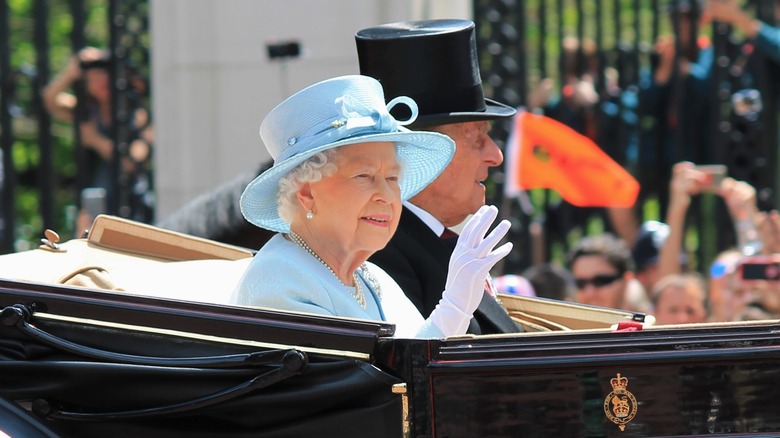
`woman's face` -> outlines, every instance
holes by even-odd
[[[110,100],[110,86],[109,73],[107,70],[100,68],[92,68],[85,71],[87,92],[100,102],[106,102]]]
[[[631,278],[630,274],[620,274],[616,268],[602,255],[591,254],[578,257],[570,268],[575,280],[576,288],[575,297],[577,302],[586,304],[619,309],[623,308],[628,282]]]
[[[339,252],[367,252],[366,258],[386,245],[398,227],[401,210],[401,198],[399,182],[401,169],[396,157],[394,145],[388,142],[371,142],[340,147],[333,160],[338,168],[333,175],[309,184],[314,216],[309,225],[314,227],[320,238],[329,238],[337,247]]]

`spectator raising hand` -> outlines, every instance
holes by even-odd
[[[670,196],[667,211],[666,223],[669,227],[669,234],[659,253],[659,278],[672,274],[680,273],[682,268],[679,262],[679,254],[684,251],[683,243],[686,215],[691,202],[691,197],[700,193],[707,184],[707,175],[703,172],[699,171],[692,162],[681,162],[674,165],[672,169],[672,175],[669,185]]]
[[[112,136],[113,124],[113,114],[111,74],[112,58],[108,51],[86,46],[71,57],[65,68],[46,85],[41,92],[43,103],[53,117],[77,124],[80,162],[79,175],[85,175],[78,188],[81,192],[80,210],[75,226],[77,237],[90,226],[96,215],[108,212],[106,208],[115,203],[126,202],[127,210],[120,213],[123,217],[144,222],[152,221],[154,196],[151,192],[151,159],[154,133],[149,112],[144,108],[139,98],[143,93],[142,80],[134,75],[131,79],[132,89],[128,91],[128,110],[132,116],[126,127],[129,142],[128,154],[119,158],[120,175],[116,175],[113,165],[114,154],[117,149]],[[122,197],[117,189],[118,181],[124,181],[128,189],[127,200]]]
[[[691,162],[681,162],[673,165],[672,176],[669,187],[670,195],[666,221],[670,228],[669,236],[660,251],[659,262],[659,276],[682,272],[679,262],[679,253],[684,250],[683,243],[686,215],[693,196],[709,190],[723,198],[735,227],[739,246],[745,255],[755,255],[762,249],[756,225],[758,214],[755,188],[746,182],[727,177],[714,187],[709,186],[710,176]],[[767,223],[767,232],[772,231]]]

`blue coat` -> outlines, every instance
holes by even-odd
[[[423,317],[392,278],[374,264],[367,263],[368,269],[380,284],[382,296],[381,300],[364,278],[360,277],[366,296],[367,308],[363,310],[353,295],[354,289],[343,285],[328,268],[298,245],[277,234],[259,250],[243,275],[229,302],[234,304],[363,319],[387,321],[396,325],[396,337],[440,338],[444,336],[437,327]]]

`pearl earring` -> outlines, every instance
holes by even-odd
[[[314,214],[312,210],[308,210],[306,214],[306,219],[308,220],[312,220],[314,218]]]

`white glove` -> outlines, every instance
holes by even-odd
[[[457,244],[450,259],[445,289],[441,299],[429,318],[434,325],[446,336],[460,335],[465,333],[473,313],[479,305],[484,293],[485,282],[490,270],[500,260],[510,253],[512,245],[509,241],[497,249],[493,249],[511,228],[508,220],[502,220],[486,238],[485,235],[498,214],[498,209],[494,206],[482,206],[467,223],[458,239]]]

